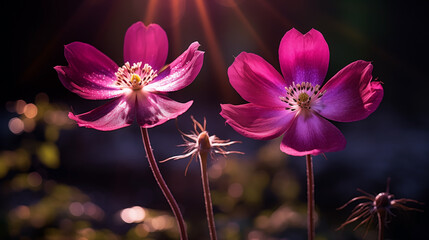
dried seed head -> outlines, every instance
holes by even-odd
[[[383,193],[379,193],[375,198],[373,205],[374,205],[376,210],[379,211],[385,210],[391,207],[391,199],[394,196],[386,192],[381,192]]]
[[[199,150],[200,154],[208,154],[210,151],[212,146],[211,145],[210,139],[209,135],[207,131],[202,131],[198,136],[197,143]]]
[[[338,230],[351,223],[362,221],[353,229],[355,230],[362,225],[367,224],[367,228],[371,224],[374,218],[380,221],[378,224],[387,224],[390,217],[395,216],[392,212],[393,208],[394,209],[409,211],[423,211],[419,209],[406,206],[405,204],[411,203],[422,204],[416,200],[403,198],[401,199],[394,199],[394,195],[389,193],[389,188],[390,178],[388,180],[386,191],[375,195],[370,194],[360,189],[357,190],[365,195],[359,196],[354,198],[338,209],[339,210],[344,208],[353,202],[357,201],[364,200],[364,201],[358,204],[353,210],[351,214],[341,226],[336,230]]]
[[[213,158],[215,154],[220,154],[225,155],[234,153],[243,154],[242,152],[234,151],[227,151],[223,148],[239,142],[238,141],[222,140],[214,135],[210,136],[206,129],[206,121],[204,118],[204,122],[202,125],[191,116],[191,118],[194,124],[194,131],[189,134],[186,134],[179,130],[182,136],[186,143],[178,146],[186,146],[185,153],[182,155],[174,156],[160,162],[165,162],[171,160],[176,160],[191,157],[186,168],[185,173],[186,174],[188,168],[193,159],[198,157],[199,158],[204,157],[206,160],[209,154]]]

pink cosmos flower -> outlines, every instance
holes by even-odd
[[[68,62],[69,66],[56,66],[55,68],[62,83],[66,88],[84,98],[94,100],[114,99],[104,105],[85,113],[77,115],[69,112],[69,117],[77,122],[81,126],[106,131],[113,130],[128,126],[136,119],[140,127],[149,128],[159,125],[185,112],[192,105],[193,101],[182,103],[177,102],[165,96],[165,93],[179,90],[190,84],[198,74],[203,64],[203,52],[198,50],[199,42],[192,43],[187,50],[171,63],[165,67],[168,50],[168,40],[165,32],[157,23],[146,26],[141,22],[137,22],[130,27],[125,34],[124,47],[124,65],[120,67],[109,58],[91,45],[80,42],[74,42],[65,46],[65,56]]]
[[[327,43],[320,32],[314,29],[303,35],[295,29],[291,29],[282,38],[279,49],[279,60],[283,77],[268,63],[262,58],[254,54],[243,52],[238,56],[228,70],[229,79],[231,84],[241,97],[250,103],[236,106],[229,104],[221,104],[221,114],[235,130],[246,137],[263,140],[272,139],[284,134],[280,149],[287,154],[299,156],[342,150],[346,144],[346,140],[340,131],[326,119],[342,122],[349,122],[363,119],[376,110],[383,97],[383,89],[379,81],[372,81],[372,63],[360,60],[353,62],[341,70],[321,87],[327,72],[329,60],[329,51]]]

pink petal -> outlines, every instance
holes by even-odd
[[[176,91],[181,89],[189,85],[196,77],[200,71],[203,63],[204,52],[197,50],[200,45],[198,42],[195,42],[190,45],[188,49],[172,62],[166,69],[162,71],[156,79],[148,84],[144,89],[146,91],[152,91],[167,92]]]
[[[91,128],[104,131],[108,131],[117,129],[125,127],[130,125],[134,120],[134,115],[135,95],[125,95],[115,99],[91,111],[82,114],[76,115],[69,113],[69,118],[76,121],[79,126],[84,127]]]
[[[184,103],[177,102],[167,97],[153,93],[145,92],[141,92],[144,94],[138,94],[137,97],[136,115],[138,124],[142,127],[146,128],[150,128],[161,124],[171,119],[173,119],[187,111],[190,107],[194,101],[191,101]]]
[[[285,89],[286,84],[281,75],[267,62],[259,56],[251,53],[241,52],[235,59],[235,60],[228,70],[229,79],[231,84],[241,97],[247,101],[261,106],[272,107],[282,107],[286,104],[278,98],[286,93]]]
[[[222,104],[221,105],[222,110],[220,114],[234,130],[246,137],[262,140],[266,140],[276,138],[285,132],[291,124],[294,118],[295,114],[282,108],[269,108],[258,106],[252,103],[240,105]]]
[[[329,119],[342,122],[347,122],[360,120],[365,118],[375,111],[379,105],[383,97],[383,89],[380,82],[376,81],[372,81],[372,71],[373,65],[369,62],[360,60],[350,64],[344,68],[328,81],[320,91],[326,91],[322,98],[315,104],[314,109],[316,111],[321,115]]]
[[[327,72],[329,61],[329,48],[323,36],[319,31],[312,29],[304,35],[295,29],[290,29],[284,36],[281,41],[279,49],[279,60],[282,73],[289,87],[293,82],[297,83],[306,82],[310,82],[314,86],[317,84],[322,85]]]
[[[107,99],[119,96],[123,92],[115,84],[116,79],[115,72],[117,71],[118,67],[113,61],[101,52],[89,44],[78,42],[73,42],[73,43],[66,45],[64,53],[69,65],[67,66],[56,66],[54,69],[56,70],[60,80],[66,88],[84,98],[96,100],[101,99]]]
[[[291,126],[286,132],[282,141],[280,148],[282,151],[290,155],[298,156],[302,156],[310,154],[315,155],[326,152],[338,151],[344,149],[346,144],[346,140],[340,131],[333,124],[314,113],[307,112],[299,114]]]
[[[159,25],[155,24],[151,24],[146,26],[141,22],[137,22],[130,26],[125,34],[124,47],[124,61],[128,62],[132,65],[133,63],[140,62],[144,64],[149,64],[153,69],[158,70],[162,68],[166,61],[168,53],[168,41],[167,36],[165,32]]]

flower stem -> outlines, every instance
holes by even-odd
[[[157,182],[169,204],[175,216],[177,223],[179,227],[180,235],[182,240],[186,240],[188,239],[184,220],[177,203],[164,180],[160,172],[157,164],[154,157],[149,138],[148,132],[146,128],[141,128],[141,132],[144,145],[150,167]]]
[[[216,230],[215,225],[213,210],[211,197],[207,169],[207,153],[200,153],[199,158],[200,159],[201,173],[203,189],[205,202],[207,221],[210,234],[210,239],[213,240],[217,240]]]
[[[379,230],[378,235],[378,240],[383,240],[384,238],[384,233],[385,217],[385,212],[383,211],[379,212],[377,212],[378,222],[378,226]]]
[[[312,159],[311,155],[306,155],[307,180],[307,213],[308,235],[308,240],[313,240],[315,235],[314,218],[314,209],[315,205],[314,194],[314,183],[313,168]]]

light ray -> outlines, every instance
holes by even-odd
[[[144,23],[147,25],[153,22],[155,14],[156,7],[158,2],[158,0],[149,0],[146,11],[145,16]]]
[[[172,26],[172,40],[173,38],[172,45],[172,49],[174,56],[178,56],[180,53],[180,44],[181,40],[180,27],[180,23],[179,25],[180,19],[180,4],[184,4],[184,2],[180,0],[171,0],[171,12],[172,18],[171,16]]]
[[[231,5],[231,7],[237,15],[240,20],[249,32],[256,42],[257,44],[260,48],[265,54],[269,58],[269,62],[274,62],[274,58],[272,53],[269,49],[264,43],[257,33],[255,29],[254,29],[249,21],[239,7],[234,0],[229,0]]]
[[[205,5],[204,0],[195,0],[203,27],[204,32],[207,42],[210,53],[209,56],[211,56],[214,67],[218,85],[221,87],[221,91],[219,91],[222,95],[222,99],[228,99],[233,93],[228,83],[226,76],[226,65],[223,59],[219,45],[216,39],[215,33],[212,25],[210,21],[208,13]]]
[[[271,15],[275,17],[281,24],[282,25],[287,26],[289,27],[293,25],[291,21],[285,17],[275,8],[271,5],[269,1],[263,0],[257,0],[259,4],[265,8],[270,14]]]

